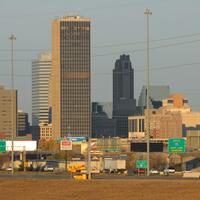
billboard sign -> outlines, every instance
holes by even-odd
[[[185,139],[183,138],[171,138],[169,139],[168,140],[168,152],[171,153],[184,153],[186,150],[186,146]]]
[[[87,141],[87,137],[67,137],[67,140],[72,141],[73,143],[76,142],[74,143],[79,142],[86,142]]]
[[[6,141],[2,140],[0,140],[0,154],[2,152],[6,152]]]
[[[147,169],[147,160],[136,160],[136,168],[139,169]]]
[[[70,141],[66,139],[65,139],[61,141],[60,142],[60,150],[72,150],[72,141]]]
[[[37,141],[14,141],[14,151],[33,151],[37,150]],[[6,151],[11,151],[12,149],[12,142],[10,141],[6,141]]]
[[[61,137],[57,138],[58,143],[59,142],[68,139],[66,140],[73,142],[71,143],[80,144],[81,142],[85,142],[89,139],[86,137],[73,137],[69,136],[71,137],[64,137],[66,138]]]

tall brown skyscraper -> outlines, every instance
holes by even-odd
[[[15,90],[10,90],[6,89],[2,86],[0,86],[0,138],[11,140],[12,132],[14,132],[13,136],[16,137],[17,129],[17,117],[16,119],[17,113],[17,91]]]
[[[54,138],[62,137],[67,135],[76,136],[88,136],[91,132],[91,102],[90,69],[90,19],[84,18],[77,16],[69,16],[61,18],[55,19],[52,24],[52,74],[51,78],[52,112],[52,121]]]

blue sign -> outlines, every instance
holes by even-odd
[[[61,137],[57,138],[58,143],[59,142],[65,139],[75,143],[85,142],[88,141],[88,137],[82,137],[84,136],[80,137],[74,137],[68,136],[70,137]]]
[[[86,137],[67,137],[68,140],[74,142],[85,142],[89,139]]]

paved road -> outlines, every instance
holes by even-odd
[[[0,179],[71,179],[71,176],[67,175],[68,174],[64,174],[46,173],[48,174],[42,173],[21,173],[17,173],[13,175],[8,173],[0,173]],[[152,176],[146,177],[148,176],[126,175],[93,175],[93,179],[130,179],[161,179],[165,180],[170,179],[179,180],[183,179],[182,176],[173,176],[175,175],[169,176]]]

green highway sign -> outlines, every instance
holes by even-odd
[[[6,141],[2,140],[0,140],[0,152],[6,152]]]
[[[147,160],[136,160],[136,168],[139,169],[147,169]]]
[[[181,138],[171,138],[169,139],[168,140],[168,152],[171,153],[182,153],[186,151],[186,146],[185,139]]]

